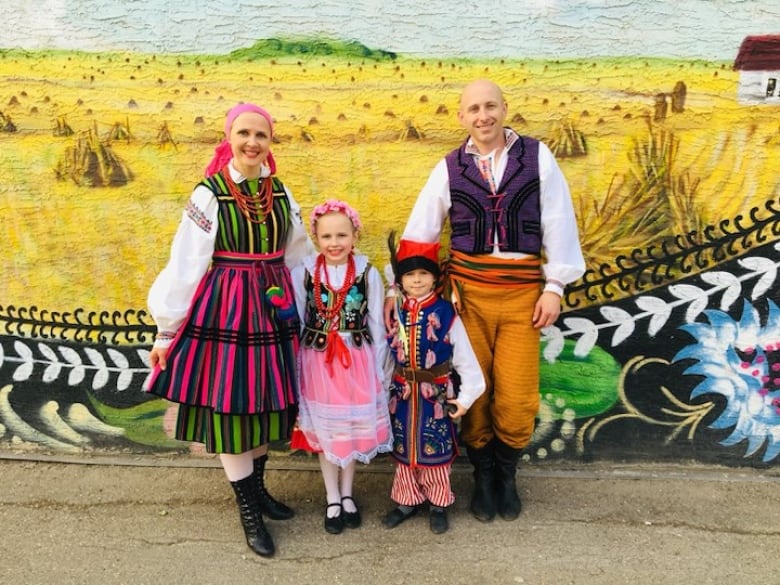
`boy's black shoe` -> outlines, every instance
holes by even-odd
[[[381,522],[386,528],[390,529],[394,528],[417,513],[417,507],[412,508],[410,511],[406,512],[399,507],[396,507],[385,515]]]
[[[446,508],[436,507],[431,507],[429,519],[430,530],[435,534],[442,534],[448,531],[449,526]]]

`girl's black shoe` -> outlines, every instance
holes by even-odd
[[[350,496],[342,497],[342,511],[341,516],[343,519],[343,525],[347,528],[354,529],[360,527],[362,523],[362,519],[360,511],[354,499]],[[355,512],[348,512],[343,509],[343,502],[346,500],[351,500],[355,506],[356,510]]]
[[[344,527],[344,521],[341,503],[334,503],[326,505],[326,513],[324,521],[324,527],[326,531],[331,534],[340,534]],[[327,514],[327,510],[332,507],[339,507],[339,514],[334,517],[329,517]]]

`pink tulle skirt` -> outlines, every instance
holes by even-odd
[[[390,428],[387,393],[382,386],[377,375],[373,349],[368,343],[359,348],[354,348],[349,340],[345,341],[351,362],[350,367],[345,367],[338,358],[329,363],[325,362],[327,353],[303,346],[299,353],[300,375],[300,386],[298,428],[306,442],[296,440],[296,444],[313,452],[322,452],[328,460],[343,468],[353,460],[368,464],[378,453],[391,452],[393,438]]]

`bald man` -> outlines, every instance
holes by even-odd
[[[470,505],[471,513],[481,521],[491,522],[497,513],[506,520],[516,520],[522,508],[516,487],[515,474],[521,453],[531,440],[539,405],[539,370],[541,329],[554,323],[559,316],[564,287],[581,276],[585,269],[569,188],[548,146],[504,126],[509,108],[502,91],[494,82],[482,79],[468,84],[461,94],[458,119],[470,137],[437,164],[417,198],[402,237],[411,241],[438,242],[446,219],[451,220],[451,245],[447,277],[458,309],[487,381],[487,390],[474,404],[462,420],[461,438],[474,469],[475,486]]]

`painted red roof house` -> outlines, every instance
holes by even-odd
[[[760,103],[773,103],[780,104],[780,35],[760,35],[745,37],[741,45],[732,69],[739,71],[740,77],[738,91],[738,100],[743,103],[755,104]]]

